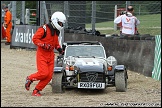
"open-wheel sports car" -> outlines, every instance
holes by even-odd
[[[61,93],[65,92],[65,88],[69,88],[88,89],[105,89],[109,87],[115,86],[117,92],[126,92],[127,88],[127,78],[128,80],[127,70],[125,66],[123,65],[117,65],[117,61],[115,57],[111,56],[107,57],[106,56],[105,50],[101,43],[97,41],[68,41],[63,43],[64,53],[64,55],[60,55],[56,57],[55,63],[54,72],[51,83],[52,87],[52,92],[55,93]]]

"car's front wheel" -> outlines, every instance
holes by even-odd
[[[116,91],[119,92],[126,92],[127,88],[127,75],[125,70],[123,71],[115,72],[115,81]]]
[[[64,91],[64,90],[62,82],[63,77],[63,73],[54,73],[52,77],[52,85],[51,83],[52,87],[52,92],[55,93],[63,93]]]

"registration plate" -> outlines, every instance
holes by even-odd
[[[105,83],[101,83],[93,82],[78,82],[78,88],[85,88],[98,89],[104,89],[105,87]]]

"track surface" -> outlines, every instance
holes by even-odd
[[[24,87],[25,81],[26,76],[27,76],[32,73],[36,72],[35,55],[35,51],[28,51],[20,49],[10,49],[9,46],[5,46],[1,41],[1,107],[113,107],[111,106],[119,107],[117,106],[123,107],[127,106],[132,107],[130,106],[141,107],[157,107],[161,106],[161,81],[156,81],[156,80],[137,73],[138,72],[129,71],[128,69],[128,87],[127,92],[117,92],[115,91],[115,87],[111,87],[107,88],[104,92],[102,92],[98,90],[92,90],[94,91],[89,90],[67,89],[64,93],[60,94],[56,94],[52,93],[52,89],[51,85],[47,85],[43,91],[40,92],[43,96],[39,97],[35,97],[31,96],[32,91],[37,83],[37,82],[32,83],[31,87],[29,91],[26,91]]]

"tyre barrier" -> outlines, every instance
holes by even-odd
[[[65,29],[65,33],[76,33],[80,34],[93,35],[99,36],[109,38],[119,39],[134,40],[155,40],[155,36],[151,36],[150,34],[146,34],[140,35],[141,34],[136,35],[132,35],[134,36],[130,35],[124,36],[120,36],[117,34],[113,34],[110,36],[105,37],[107,36],[105,34],[101,34],[100,32],[95,30],[94,34],[92,31],[93,30],[87,30],[83,28],[79,27],[75,28],[77,29],[71,28]]]
[[[105,38],[107,38],[121,39],[132,40],[153,40],[154,41],[155,40],[155,36],[147,35],[140,35],[126,36],[116,36],[112,35]]]

